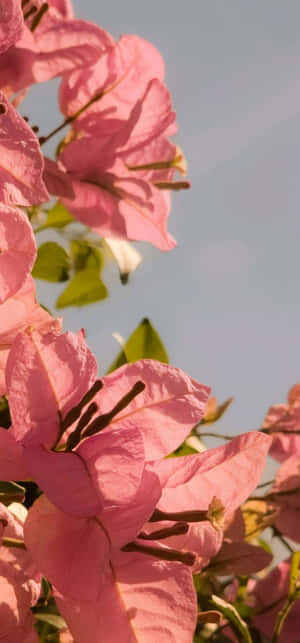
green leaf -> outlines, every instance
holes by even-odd
[[[0,398],[0,427],[1,427],[6,429],[10,427],[11,423],[11,421],[9,409],[7,398],[4,396]]]
[[[109,373],[127,363],[134,362],[140,359],[151,358],[166,363],[169,361],[167,352],[159,335],[151,323],[149,319],[145,318],[141,322],[131,335],[120,352],[111,365],[107,373]]]
[[[54,242],[46,242],[39,247],[37,257],[32,274],[36,278],[52,282],[56,282],[67,281],[69,274],[69,258],[65,248]]]
[[[14,482],[0,481],[0,502],[7,506],[8,505],[13,502],[18,502],[23,503],[25,496],[25,489],[20,485]]]
[[[48,228],[62,228],[71,223],[75,221],[66,208],[58,201],[51,209],[47,211],[47,218],[44,224],[35,229],[35,233],[42,231]]]
[[[76,273],[56,302],[56,308],[62,308],[70,306],[82,306],[102,300],[106,298],[108,294],[107,288],[95,270],[87,268]]]
[[[48,624],[57,629],[65,629],[67,626],[64,620],[61,616],[57,614],[49,613],[45,611],[46,612],[35,612],[34,616],[37,620]]]
[[[98,272],[101,272],[103,265],[103,259],[101,253],[97,248],[90,246],[87,242],[81,241],[71,241],[71,252],[73,260],[74,268],[75,272],[84,270],[85,269],[92,269]]]
[[[240,615],[234,606],[224,600],[216,595],[212,595],[211,599],[211,603],[227,618],[230,623],[233,630],[238,636],[240,641],[244,641],[247,643],[253,643],[253,641],[248,627],[246,622],[242,619]]]

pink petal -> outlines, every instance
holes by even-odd
[[[24,448],[23,456],[30,475],[58,508],[72,516],[85,517],[93,516],[102,509],[102,504],[100,496],[96,489],[84,463],[80,457],[74,453],[57,453],[46,450],[43,446],[33,445]]]
[[[227,514],[232,512],[240,506],[258,484],[264,468],[270,440],[266,435],[256,432],[251,432],[239,436],[223,446],[194,455],[169,459],[155,463],[152,468],[160,478],[163,489],[163,494],[158,506],[162,511],[206,510],[215,495],[224,505]]]
[[[33,331],[19,334],[13,344],[8,358],[6,374],[7,385],[14,435],[18,441],[24,440],[52,447],[57,438],[59,429],[59,411],[63,417],[73,406],[77,404],[95,381],[97,372],[97,366],[95,358],[88,348],[82,333],[76,334],[68,332],[62,335],[51,333],[43,334]]]
[[[270,434],[272,438],[270,453],[274,458],[280,462],[284,461],[288,457],[296,454],[300,456],[300,435],[289,433],[285,433],[285,431],[299,431],[300,427],[300,407],[298,403],[290,406],[284,404],[271,406],[263,423],[263,428],[270,428]]]
[[[292,456],[283,462],[276,475],[275,483],[269,493],[280,493],[272,500],[279,511],[274,522],[276,527],[286,536],[299,543],[300,535],[299,528],[300,494],[299,495],[300,479],[300,460],[299,456]],[[294,493],[286,494],[283,492],[295,491]]]
[[[289,583],[290,560],[285,560],[276,567],[264,578],[257,583],[254,592],[258,611],[268,608],[262,615],[257,614],[254,619],[255,626],[266,636],[271,637],[273,632],[277,616],[286,601]],[[299,637],[300,599],[295,602],[284,623],[279,640],[280,643],[298,643]]]
[[[115,548],[121,547],[135,539],[145,523],[152,514],[157,504],[161,494],[161,487],[158,477],[150,471],[145,470],[142,479],[141,484],[136,495],[131,503],[121,508],[118,506],[107,508],[97,516],[106,530],[110,534],[110,538]]]
[[[74,113],[99,91],[110,87],[114,87],[101,100],[97,102],[75,123],[75,127],[85,128],[85,124],[93,113],[99,113],[103,120],[107,118],[115,120],[117,126],[128,119],[131,109],[142,96],[149,82],[154,78],[163,81],[165,72],[163,59],[155,47],[150,43],[137,36],[131,35],[121,36],[116,46],[110,50],[104,63],[100,60],[98,64],[81,74],[71,75],[64,79],[60,92],[60,104],[62,112],[66,115]]]
[[[1,597],[0,612],[0,637],[1,643],[15,643],[18,641],[25,641],[32,631],[34,622],[30,609],[31,605],[31,600],[30,593],[27,588],[25,576],[21,570],[17,571],[16,567],[0,560],[0,593]]]
[[[76,518],[63,513],[51,504],[45,496],[41,496],[30,509],[24,528],[24,535],[26,546],[42,573],[64,594],[72,598],[84,600],[96,600],[99,596],[104,580],[104,573],[106,568],[109,551],[109,541],[100,523],[93,519]]]
[[[0,54],[1,54],[14,44],[20,37],[23,29],[23,16],[20,1],[18,0],[6,0],[1,2],[0,11]]]
[[[113,563],[113,573],[107,579],[100,598],[97,602],[87,601],[73,602],[64,597],[57,597],[58,605],[75,639],[87,643],[114,643],[122,640],[122,643],[152,643],[157,640],[161,643],[191,643],[196,623],[196,601],[191,572],[179,563],[167,563],[160,561],[154,561],[142,555],[120,554],[118,560]]]
[[[165,194],[150,183],[136,176],[132,173],[123,171],[121,177],[113,176],[111,185],[106,185],[97,179],[93,182],[73,181],[73,187],[75,195],[74,200],[63,199],[62,202],[75,218],[91,228],[100,235],[115,238],[150,242],[156,247],[163,251],[171,250],[176,244],[173,238],[167,232],[167,222],[170,208],[168,198]]]
[[[37,303],[36,297],[35,284],[30,275],[20,290],[12,297],[6,300],[4,304],[0,305],[0,396],[6,393],[5,369],[11,345],[19,332],[23,331],[29,326],[44,331],[61,332],[61,320],[52,318],[50,314]]]
[[[104,432],[87,439],[79,446],[76,452],[84,462],[104,508],[116,505],[120,507],[133,501],[139,489],[144,468],[144,444],[141,432],[136,427],[122,427],[122,429],[113,429],[108,432]]]
[[[21,210],[3,205],[0,209],[0,304],[4,302],[10,297],[16,294],[23,285],[30,274],[36,258],[36,251],[35,238],[30,224],[26,215]]]
[[[0,150],[1,156],[0,179],[0,200],[7,205],[17,204],[27,206],[48,201],[49,195],[42,180],[43,160],[38,141],[31,129],[8,101],[4,94],[0,91],[0,102],[6,112],[0,113]]]
[[[211,562],[210,568],[217,576],[240,575],[248,575],[260,571],[269,565],[272,561],[272,555],[260,547],[244,542],[238,542],[231,543],[227,542],[223,542],[222,548],[217,555]]]
[[[194,425],[203,417],[209,393],[209,388],[197,382],[180,370],[153,360],[141,360],[136,363],[125,365],[102,379],[103,387],[96,399],[102,414],[111,410],[116,404],[133,386],[139,380],[145,382],[146,388],[123,411],[112,420],[110,426],[116,428],[128,428],[137,426],[142,433],[145,446],[146,458],[150,460],[162,457],[176,449],[184,440]]]
[[[0,474],[1,480],[25,480],[28,476],[28,470],[25,462],[23,458],[23,451],[19,444],[16,442],[11,430],[8,430],[0,428]]]
[[[58,163],[44,156],[44,161],[45,165],[43,178],[46,186],[50,194],[57,196],[61,196],[72,199],[74,197],[74,193],[71,181],[66,172],[62,171]]]

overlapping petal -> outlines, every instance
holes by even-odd
[[[21,288],[30,275],[36,256],[36,247],[34,235],[30,224],[26,215],[19,209],[1,205],[0,208],[0,304],[6,301],[9,297],[13,297]]]
[[[0,200],[7,205],[22,205],[27,206],[48,201],[49,195],[42,180],[43,166],[43,160],[38,141],[31,129],[8,101],[4,94],[0,91],[0,103],[1,107],[0,120],[0,152],[1,156],[0,173]],[[1,55],[0,64],[3,57]]]
[[[130,390],[137,381],[143,381],[146,387],[128,406],[111,421],[110,426],[115,427],[126,428],[138,426],[143,436],[147,460],[163,457],[178,447],[189,433],[192,427],[201,419],[204,414],[209,393],[209,388],[192,379],[181,370],[153,360],[141,360],[136,363],[125,365],[102,379],[103,383],[103,390],[96,397],[101,413],[105,413],[111,410],[122,397]]]
[[[82,332],[76,334],[68,332],[62,335],[51,333],[42,334],[33,330],[18,335],[11,349],[7,364],[6,376],[8,396],[10,405],[14,435],[18,441],[25,441],[52,447],[58,436],[60,425],[59,413],[62,417],[74,406],[79,403],[81,399],[95,381],[97,373],[97,364],[93,355],[87,346]]]

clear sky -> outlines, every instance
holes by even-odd
[[[97,353],[102,374],[119,348],[111,334],[117,331],[126,338],[144,316],[149,316],[165,341],[172,363],[212,387],[219,400],[235,395],[235,402],[218,427],[224,432],[240,432],[258,427],[268,406],[273,402],[284,401],[287,389],[300,378],[299,355],[299,248],[300,226],[299,210],[300,104],[299,40],[300,6],[299,0],[225,0],[151,0],[108,0],[74,0],[77,16],[95,21],[115,35],[136,33],[153,42],[165,57],[168,83],[172,93],[179,124],[178,142],[184,150],[189,163],[192,190],[174,196],[169,228],[178,241],[178,249],[166,254],[144,244],[140,246],[145,260],[126,287],[119,285],[117,271],[111,268],[106,273],[110,294],[109,300],[81,309],[69,308],[64,312],[65,328],[86,327],[90,346]],[[61,121],[55,99],[56,82],[31,90],[22,110],[40,125],[43,135]],[[61,287],[39,282],[39,298],[51,307]]]

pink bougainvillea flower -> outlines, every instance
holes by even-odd
[[[0,200],[7,205],[20,205],[27,206],[49,201],[49,195],[42,180],[43,166],[43,160],[38,141],[31,129],[8,101],[2,92],[0,92],[0,148],[1,156],[0,179]]]
[[[36,299],[36,293],[34,281],[30,275],[22,287],[14,296],[7,299],[4,304],[0,305],[0,396],[4,395],[6,391],[5,371],[7,360],[11,346],[18,333],[23,331],[29,326],[44,332],[53,330],[58,333],[61,331],[61,320],[52,318],[48,312],[39,305]]]
[[[59,163],[48,158],[44,156],[44,171],[43,178],[48,191],[52,195],[73,199],[75,195],[73,190],[72,183],[69,177],[65,171],[61,168]]]
[[[50,0],[47,4],[40,0],[27,3],[24,9],[24,28],[21,36],[10,49],[0,57],[0,85],[7,94],[18,92],[37,82],[44,82],[68,71],[95,63],[103,52],[112,45],[113,41],[109,34],[96,25],[83,20],[74,20],[71,16],[71,11],[69,3]]]
[[[252,432],[239,436],[224,446],[213,449],[200,454],[163,460],[153,464],[153,470],[159,477],[162,488],[162,494],[157,506],[158,510],[166,514],[166,521],[169,514],[178,514],[178,520],[184,520],[184,515],[180,519],[179,514],[187,511],[192,517],[188,532],[184,535],[168,538],[165,542],[182,549],[194,552],[197,557],[196,566],[198,570],[207,565],[211,557],[217,554],[221,546],[223,538],[223,530],[227,520],[232,514],[247,498],[258,483],[263,471],[270,443],[270,438],[257,432]],[[207,521],[197,523],[197,511],[207,512]],[[194,521],[192,512],[196,512]],[[189,522],[187,514],[186,521]]]
[[[140,165],[159,162],[172,166],[176,155],[176,146],[171,147],[172,160],[170,160],[170,146],[162,137],[173,118],[170,101],[165,99],[167,90],[155,79],[148,85],[145,93],[132,110],[129,121],[121,127],[115,135],[104,136],[99,143],[99,136],[86,136],[70,142],[63,150],[59,158],[73,183],[75,198],[63,200],[66,206],[76,219],[89,226],[100,235],[116,238],[148,241],[162,250],[169,250],[176,244],[166,229],[170,206],[169,193],[167,189],[169,184],[153,180],[153,171],[142,173],[136,163]],[[139,150],[138,156],[132,154]],[[160,139],[160,144],[155,143]],[[167,190],[157,189],[162,187]]]
[[[300,405],[299,384],[296,384],[289,390],[287,404],[282,404],[271,406],[264,420],[263,426],[272,438],[270,453],[275,459],[281,462],[290,456],[295,455],[300,456],[300,434],[296,435],[300,430]]]
[[[0,54],[1,54],[14,44],[21,37],[23,29],[23,17],[20,0],[6,0],[0,4]]]
[[[115,557],[105,578],[105,583],[100,598],[96,601],[83,600],[79,602],[57,595],[57,603],[75,639],[87,643],[114,643],[122,638],[122,643],[153,643],[154,639],[162,643],[172,643],[176,640],[181,643],[191,643],[196,624],[196,597],[191,572],[184,566],[177,562],[154,561],[149,558],[127,553]]]
[[[0,640],[6,643],[15,643],[19,641],[23,643],[36,643],[38,639],[33,628],[34,622],[31,607],[37,602],[40,592],[40,575],[33,566],[29,552],[22,549],[3,546],[0,539],[0,590],[1,594],[0,611]],[[14,503],[7,508],[0,504],[0,518],[2,526],[2,538],[15,538],[23,541],[23,524],[28,511],[20,504]]]
[[[149,82],[155,79],[163,83],[165,72],[164,61],[155,47],[150,43],[135,35],[126,35],[121,37],[118,43],[107,50],[106,54],[93,66],[64,75],[60,90],[60,105],[63,115],[70,117],[101,92],[102,98],[94,103],[73,123],[74,127],[84,131],[88,131],[96,126],[98,132],[114,134],[128,120],[130,113],[136,102],[141,99]]]
[[[254,587],[253,596],[255,600],[255,606],[256,614],[254,618],[254,624],[259,630],[264,635],[271,638],[274,630],[276,619],[279,613],[287,599],[289,586],[290,564],[290,558],[283,561],[276,567],[265,577],[259,580]],[[294,604],[287,616],[284,622],[279,639],[279,643],[299,643],[300,598]]]
[[[19,209],[1,205],[0,208],[0,304],[2,304],[9,298],[14,296],[21,288],[29,277],[35,261],[36,255],[36,249],[35,238],[27,216]]]
[[[14,434],[18,442],[39,443],[51,448],[56,441],[60,430],[60,417],[64,418],[67,414],[82,398],[96,380],[97,370],[96,360],[86,344],[83,331],[76,334],[69,332],[64,334],[54,333],[40,333],[34,330],[29,331],[18,335],[13,344],[8,359],[6,373],[7,388]]]
[[[145,389],[129,403],[125,409],[112,418],[107,431],[113,427],[118,428],[128,428],[137,426],[142,433],[145,447],[146,460],[153,460],[161,458],[175,450],[184,440],[188,435],[193,427],[200,421],[204,414],[210,389],[204,385],[191,378],[181,370],[156,361],[144,359],[132,364],[125,365],[106,376],[102,378],[103,388],[97,395],[95,399],[102,414],[109,412],[126,393],[130,390],[137,381],[145,382]]]
[[[238,542],[229,542],[224,540],[221,548],[217,555],[211,560],[208,571],[218,576],[241,575],[248,575],[259,571],[267,567],[272,561],[272,555],[266,551],[261,547],[242,541]]]
[[[150,482],[146,473],[133,499],[127,506],[122,503],[122,488],[118,488],[121,502],[117,499],[114,504],[105,506],[97,491],[98,505],[94,505],[94,515],[84,516],[84,510],[81,511],[82,517],[71,515],[53,505],[44,494],[34,504],[29,513],[25,526],[24,536],[27,547],[38,568],[66,596],[84,601],[87,597],[86,582],[88,582],[88,592],[89,600],[97,600],[102,590],[105,577],[110,566],[111,557],[137,535],[143,524],[152,513],[160,493],[159,481],[151,475]],[[117,490],[118,471],[114,470],[114,485]],[[105,460],[106,454],[99,452],[98,462]],[[74,494],[80,504],[81,500],[75,487]],[[101,482],[100,478],[94,478],[94,484]],[[125,471],[122,471],[123,481],[125,480]],[[111,463],[113,468],[116,457]],[[134,468],[134,456],[131,462]],[[70,495],[70,504],[74,501]],[[66,468],[65,477],[69,476]],[[124,469],[121,463],[120,470]]]
[[[292,456],[283,462],[276,475],[275,482],[266,498],[274,509],[277,510],[274,519],[274,524],[281,533],[295,541],[300,542],[300,456]]]

